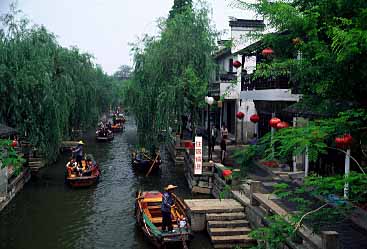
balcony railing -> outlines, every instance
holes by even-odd
[[[226,73],[218,74],[216,78],[217,78],[217,81],[226,82],[228,82],[236,80],[237,76],[237,73],[235,72],[230,72]]]
[[[272,77],[268,78],[262,78],[252,79],[254,78],[250,76],[252,75],[243,75],[242,78],[241,87],[241,91],[254,90],[276,89],[288,89],[292,88],[292,86],[289,80],[289,77],[285,76]]]

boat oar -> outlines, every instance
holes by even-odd
[[[154,161],[146,175],[146,177],[149,175],[155,164],[159,156],[159,155],[158,153]]]

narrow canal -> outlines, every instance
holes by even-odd
[[[184,178],[183,169],[173,164],[163,156],[164,162],[160,174],[149,177],[145,177],[137,174],[132,170],[130,162],[129,147],[136,143],[136,126],[130,121],[127,125],[124,133],[116,135],[114,140],[110,143],[95,143],[92,132],[87,140],[86,153],[91,153],[99,163],[103,174],[102,181],[95,187],[79,190],[71,189],[64,184],[64,166],[68,156],[62,156],[56,164],[42,171],[38,180],[29,182],[25,187],[0,215],[0,248],[9,249],[41,249],[45,248],[60,249],[107,249],[112,248],[141,249],[154,248],[145,239],[142,233],[136,225],[134,217],[134,210],[135,192],[140,189],[145,190],[162,190],[165,185],[172,183],[179,186],[176,192],[183,197],[191,197]],[[195,238],[191,244],[190,249],[202,249],[211,248],[208,238],[205,234],[195,234]]]

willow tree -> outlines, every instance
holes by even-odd
[[[114,100],[112,96],[116,87],[113,79],[108,76],[97,66],[93,62],[92,55],[82,53],[76,48],[67,49],[60,46],[56,40],[55,36],[42,26],[30,26],[28,20],[17,17],[18,12],[12,7],[12,12],[2,17],[3,27],[0,32],[0,103],[0,121],[15,128],[50,159],[56,158],[61,140],[68,136],[71,128],[86,128],[94,125],[101,111],[107,109],[109,102]]]
[[[172,17],[160,23],[161,31],[158,37],[146,37],[133,47],[135,65],[132,84],[130,88],[130,94],[126,99],[131,105],[136,117],[142,145],[157,144],[157,134],[167,130],[171,127],[176,127],[180,124],[182,115],[191,113],[194,118],[198,108],[204,104],[203,99],[207,92],[207,87],[214,64],[211,56],[214,49],[214,43],[215,33],[212,28],[207,14],[208,10],[203,4],[194,8],[188,7],[183,8]]]

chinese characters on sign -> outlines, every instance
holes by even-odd
[[[194,174],[197,175],[201,175],[202,173],[202,141],[202,137],[195,137],[195,152],[194,169]]]

